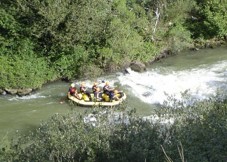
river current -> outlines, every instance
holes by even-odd
[[[124,91],[127,95],[127,103],[129,107],[136,109],[139,114],[146,116],[152,115],[153,111],[152,110],[158,106],[156,105],[161,105],[171,96],[178,100],[183,100],[182,94],[185,93],[189,96],[188,103],[194,100],[203,100],[216,95],[226,96],[227,84],[227,47],[220,47],[222,48],[210,49],[205,49],[197,51],[187,51],[175,56],[169,57],[153,64],[143,73],[139,73],[129,70],[129,74],[118,73],[98,78],[98,80],[108,80],[112,85]],[[0,139],[2,139],[18,132],[30,130],[37,127],[39,123],[46,120],[53,115],[57,113],[61,114],[68,113],[74,110],[81,112],[88,108],[73,106],[66,102],[66,94],[68,90],[69,83],[58,81],[44,86],[29,96],[22,97],[5,95],[6,96],[0,96]],[[87,86],[91,87],[94,80],[86,80]]]

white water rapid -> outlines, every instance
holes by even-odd
[[[154,112],[154,108],[159,108],[159,104],[163,104],[168,98],[168,96],[173,96],[173,98],[180,100],[184,99],[184,103],[191,103],[193,98],[202,100],[216,95],[217,91],[221,97],[225,96],[227,88],[227,50],[226,46],[221,48],[211,49],[207,49],[196,51],[189,51],[183,52],[178,55],[164,59],[151,65],[150,69],[143,73],[137,73],[131,70],[129,74],[118,73],[106,76],[106,75],[101,78],[96,78],[101,81],[99,82],[109,80],[111,85],[123,90],[127,96],[126,103],[129,108],[135,108],[139,114],[143,116],[148,120],[157,121],[165,123],[167,122],[171,123],[172,119],[170,121],[160,119]],[[34,127],[38,126],[41,121],[46,120],[54,114],[66,114],[72,111],[83,112],[87,108],[72,105],[67,102],[66,94],[71,83],[69,83],[58,81],[45,85],[40,89],[27,96],[20,97],[11,95],[4,95],[0,96],[0,138],[1,138],[9,134],[15,134],[15,130],[24,131],[29,130]],[[87,86],[90,88],[95,80],[86,80]],[[183,99],[181,94],[186,91],[189,98]],[[81,83],[77,80],[77,84]],[[100,84],[100,88],[104,85]]]
[[[156,69],[150,69],[146,72],[142,73],[138,73],[130,70],[129,73],[124,75],[122,74],[117,77],[122,86],[126,86],[128,90],[132,92],[133,95],[141,100],[146,103],[153,104],[163,104],[168,98],[168,96],[172,96],[174,98],[178,100],[182,100],[182,93],[187,92],[187,96],[189,96],[189,101],[194,99],[201,100],[206,99],[214,95],[218,92],[224,92],[227,88],[227,61],[220,61],[208,66],[206,65],[202,65],[185,70],[174,70],[170,68]]]

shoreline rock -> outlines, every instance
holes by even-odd
[[[161,52],[160,53],[160,54],[156,56],[153,60],[147,62],[148,66],[149,65],[157,61],[159,61],[165,58],[166,58],[172,54],[171,50],[167,49],[165,49]]]
[[[224,45],[227,45],[227,40],[222,40],[214,39],[210,39],[212,40],[199,41],[195,41],[194,43],[194,47],[190,48],[192,50],[197,50],[202,49],[211,48],[211,49],[220,47]]]
[[[7,88],[6,88],[2,91],[5,91],[6,94],[15,95],[23,96],[28,95],[30,95],[33,90],[32,88],[17,89]]]
[[[7,93],[2,89],[0,89],[0,95],[5,95]]]
[[[146,65],[143,63],[139,61],[134,61],[128,66],[132,69],[131,70],[138,72],[141,72],[139,73],[146,71]]]
[[[28,88],[26,89],[18,89],[17,93],[19,96],[30,95],[33,90],[34,89]]]

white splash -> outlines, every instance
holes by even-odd
[[[174,123],[175,119],[172,117],[167,116],[169,115],[164,115],[160,117],[157,115],[152,115],[148,116],[144,116],[142,119],[145,121],[148,121],[152,123],[157,123],[171,125]]]
[[[46,96],[39,94],[41,93],[37,93],[35,94],[24,96],[16,96],[9,99],[11,101],[26,100],[37,99],[42,98],[46,98]]]
[[[182,93],[187,91],[187,95],[191,98],[201,99],[200,100],[206,99],[211,96],[216,94],[217,90],[223,89],[227,90],[227,84],[226,80],[227,76],[227,62],[223,61],[208,67],[203,65],[196,68],[191,69],[187,70],[177,71],[166,69],[164,70],[169,72],[163,72],[159,69],[153,69],[149,71],[142,73],[138,73],[133,71],[129,71],[129,74],[123,75],[123,74],[118,76],[118,81],[119,79],[120,84],[128,88],[132,93],[134,95],[140,99],[144,102],[151,104],[163,104],[168,98],[168,96],[173,96],[175,99],[180,100],[182,99]]]

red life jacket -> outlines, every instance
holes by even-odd
[[[76,90],[76,88],[72,87],[69,89],[70,94],[73,95],[75,94]]]

